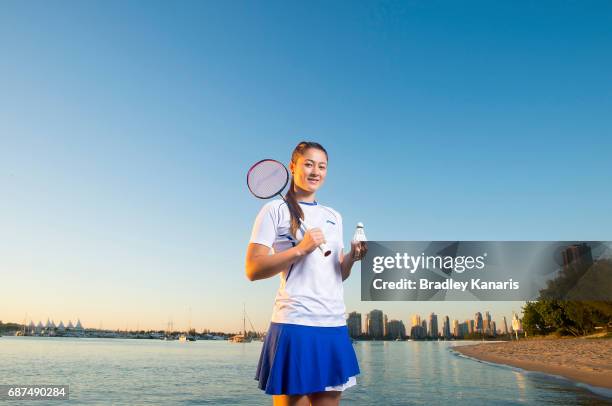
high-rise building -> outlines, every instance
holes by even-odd
[[[421,337],[419,335],[421,323],[420,315],[416,314],[413,314],[411,318],[411,322],[410,337],[414,339],[419,338]]]
[[[459,323],[458,320],[454,319],[453,322],[453,328],[452,326],[453,336],[456,337],[460,337]]]
[[[518,316],[515,312],[513,312],[512,325],[512,327],[513,331],[518,332],[523,332],[522,323]]]
[[[503,316],[503,331],[502,331],[504,335],[509,334],[508,327],[507,321],[505,316]]]
[[[387,315],[384,315],[383,318],[383,337],[387,337],[389,333],[388,332],[388,319]]]
[[[443,335],[446,340],[447,338],[447,340],[451,338],[450,324],[449,317],[447,316],[445,316],[443,324]]]
[[[494,336],[497,336],[497,332],[496,325],[495,321],[492,321],[491,323],[492,329],[492,333],[490,333]]]
[[[362,334],[362,325],[361,314],[354,311],[348,314],[347,325],[349,332],[350,337],[355,338],[359,338]]]
[[[475,324],[474,329],[475,329],[475,333],[483,333],[483,318],[481,313],[479,312],[478,311],[475,315],[474,324]]]
[[[562,256],[564,268],[566,268],[569,266],[591,266],[593,263],[591,248],[585,243],[580,243],[582,244],[571,245],[565,248],[562,252]]]
[[[489,311],[485,311],[485,316],[483,322],[483,332],[487,335],[493,335],[492,320],[491,315]]]
[[[377,339],[382,339],[384,336],[384,325],[383,312],[380,310],[371,310],[368,315],[368,320],[367,331],[370,338]]]
[[[468,320],[466,320],[466,322],[468,326],[468,334],[474,334],[475,330],[474,320],[472,319]]]
[[[405,339],[406,335],[406,330],[403,321],[399,320],[390,320],[387,324],[387,333],[386,337],[393,339]]]
[[[429,325],[428,336],[431,338],[437,339],[438,337],[438,325],[437,316],[436,314],[432,312],[429,317]]]
[[[410,333],[410,337],[413,339],[419,339],[423,338],[422,327],[423,326],[417,325],[419,326],[415,326],[411,327]]]
[[[471,321],[467,320],[463,323],[459,324],[459,337],[464,337],[469,334],[469,322]]]
[[[420,315],[416,314],[412,316],[412,326],[410,332],[410,337],[413,339],[420,339],[425,338],[426,334],[426,330],[423,330],[423,328],[421,320]]]

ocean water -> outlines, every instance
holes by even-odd
[[[0,337],[0,384],[66,384],[70,386],[70,401],[24,401],[20,404],[105,404],[250,405],[271,404],[271,398],[258,389],[254,376],[262,343],[232,344],[225,341],[169,342],[157,340],[10,337]],[[452,350],[453,342],[359,342],[354,345],[361,369],[357,385],[344,392],[341,405],[493,405],[611,405],[612,399],[599,396],[569,381],[523,372],[510,368],[482,363],[460,356]],[[6,400],[3,404],[19,404]]]

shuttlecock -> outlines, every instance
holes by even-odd
[[[367,239],[364,231],[364,227],[363,223],[359,222],[358,221],[352,241],[356,241],[361,242],[367,241]]]

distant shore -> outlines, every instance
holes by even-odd
[[[612,389],[612,339],[606,338],[595,339],[587,338],[543,338],[497,343],[487,343],[452,347],[455,351],[470,357],[489,362],[508,365],[531,371],[537,371],[561,376],[574,381],[598,387]]]

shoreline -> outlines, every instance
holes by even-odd
[[[602,339],[564,338],[562,339],[531,339],[518,342],[514,341],[498,343],[484,343],[452,346],[454,351],[478,361],[482,361],[514,367],[529,371],[559,376],[578,383],[594,387],[596,393],[598,389],[604,389],[608,397],[612,395],[612,339]]]

